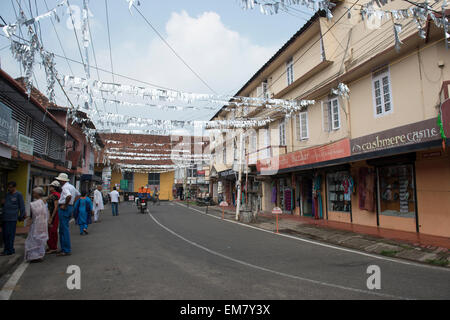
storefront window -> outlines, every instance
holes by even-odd
[[[378,197],[379,201],[379,212],[383,215],[415,218],[415,198],[413,169],[412,165],[401,165],[399,166],[395,166],[383,167],[378,169],[379,187],[379,193]]]
[[[351,212],[351,196],[353,189],[354,184],[349,172],[347,171],[339,171],[341,172],[329,173],[327,175],[327,181],[328,203],[328,211],[341,212]]]

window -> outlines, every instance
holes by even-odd
[[[286,67],[287,81],[288,86],[294,82],[293,63],[293,58],[291,57],[286,63]]]
[[[51,136],[51,132],[47,127],[45,134],[45,146],[44,153],[45,155],[49,155],[50,151]]]
[[[25,126],[24,135],[28,137],[31,137],[32,135],[32,118],[28,116],[26,116]]]
[[[345,171],[330,173],[327,174],[328,208],[329,211],[340,212],[344,212],[349,213],[351,210],[351,199],[353,188],[354,182],[349,172]]]
[[[159,187],[160,181],[160,173],[149,173],[148,176],[148,185],[158,185]]]
[[[257,136],[255,132],[253,133],[252,134],[250,138],[251,139],[250,148],[251,152],[255,152],[257,149]]]
[[[281,146],[285,146],[286,144],[286,124],[285,120],[281,120],[279,126],[279,143]]]
[[[378,177],[378,206],[379,214],[387,216],[410,218],[415,218],[416,216],[414,169],[412,165],[408,164],[382,167],[377,169]]]
[[[306,112],[301,112],[297,118],[296,116],[296,126],[297,140],[302,141],[300,140],[305,140],[309,138],[308,125],[308,113]]]
[[[271,144],[270,133],[270,129],[268,128],[266,129],[265,130],[265,135],[264,133],[265,140],[266,156],[267,158],[271,157],[271,150],[270,146]]]
[[[269,98],[268,83],[267,79],[266,78],[261,84],[261,86],[257,88],[257,98],[262,98],[267,99]]]
[[[382,70],[374,73],[372,78],[373,88],[372,86],[373,92],[373,96],[375,111],[375,116],[381,116],[392,112],[393,108],[392,103],[392,97],[390,79],[389,70],[390,69],[386,68]]]
[[[222,150],[223,160],[223,164],[226,164],[227,162],[226,147],[226,143],[224,143],[223,146]]]
[[[323,128],[325,132],[329,132],[333,130],[337,130],[340,129],[340,107],[339,100],[336,96],[335,98],[331,98],[327,101],[322,103]]]

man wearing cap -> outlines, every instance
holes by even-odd
[[[99,212],[104,209],[103,196],[101,192],[102,188],[102,185],[99,184],[94,192],[94,202],[93,206],[94,212],[94,222],[97,222],[99,219]]]
[[[59,220],[59,228],[60,240],[61,252],[58,253],[59,256],[66,256],[71,254],[71,246],[70,239],[69,222],[72,215],[74,203],[81,194],[75,187],[68,182],[69,180],[67,173],[60,173],[56,180],[60,182],[62,190],[60,198],[58,202],[59,206],[58,212]]]

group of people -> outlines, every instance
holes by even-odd
[[[26,225],[30,226],[27,238],[25,242],[25,260],[31,262],[42,262],[45,255],[55,253],[59,256],[65,256],[72,255],[69,224],[72,216],[80,231],[80,235],[88,235],[88,225],[92,223],[92,216],[95,222],[99,222],[100,213],[104,208],[102,186],[98,185],[91,200],[86,191],[80,192],[70,183],[67,174],[61,173],[49,186],[49,195],[45,200],[43,187],[35,187],[32,191],[32,201],[30,205],[30,214],[27,218],[23,196],[17,189],[17,184],[13,181],[8,182],[8,192],[2,202],[3,206],[3,212],[1,216],[4,250],[0,255],[4,256],[15,254],[14,243],[17,221],[26,221]],[[115,188],[110,194],[114,217],[118,215],[118,204],[120,200],[119,194]],[[59,235],[60,250],[58,252],[58,233]]]

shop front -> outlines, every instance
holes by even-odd
[[[263,211],[269,212],[276,206],[280,207],[285,213],[321,219],[327,218],[327,185],[329,180],[329,189],[333,190],[339,184],[342,179],[342,173],[331,170],[328,172],[326,168],[336,164],[350,156],[350,139],[343,139],[336,142],[318,147],[314,147],[293,152],[269,159],[258,161],[257,166],[258,173],[263,176],[268,176],[272,175],[270,182],[266,182],[264,188]],[[339,186],[333,191],[332,200],[330,203],[333,210],[351,210],[351,205],[348,201],[346,204],[342,198],[343,194]]]
[[[352,211],[353,223],[404,231],[417,232],[439,236],[450,237],[450,201],[448,196],[450,192],[450,161],[448,151],[443,149],[436,118],[434,118],[351,140],[351,170],[356,186],[352,195],[353,206]]]
[[[236,206],[236,201],[237,197],[236,190],[236,185],[237,177],[238,173],[232,169],[228,169],[218,173],[219,180],[219,184],[221,184],[221,191],[222,191],[219,195],[220,200],[226,201],[230,206]]]

